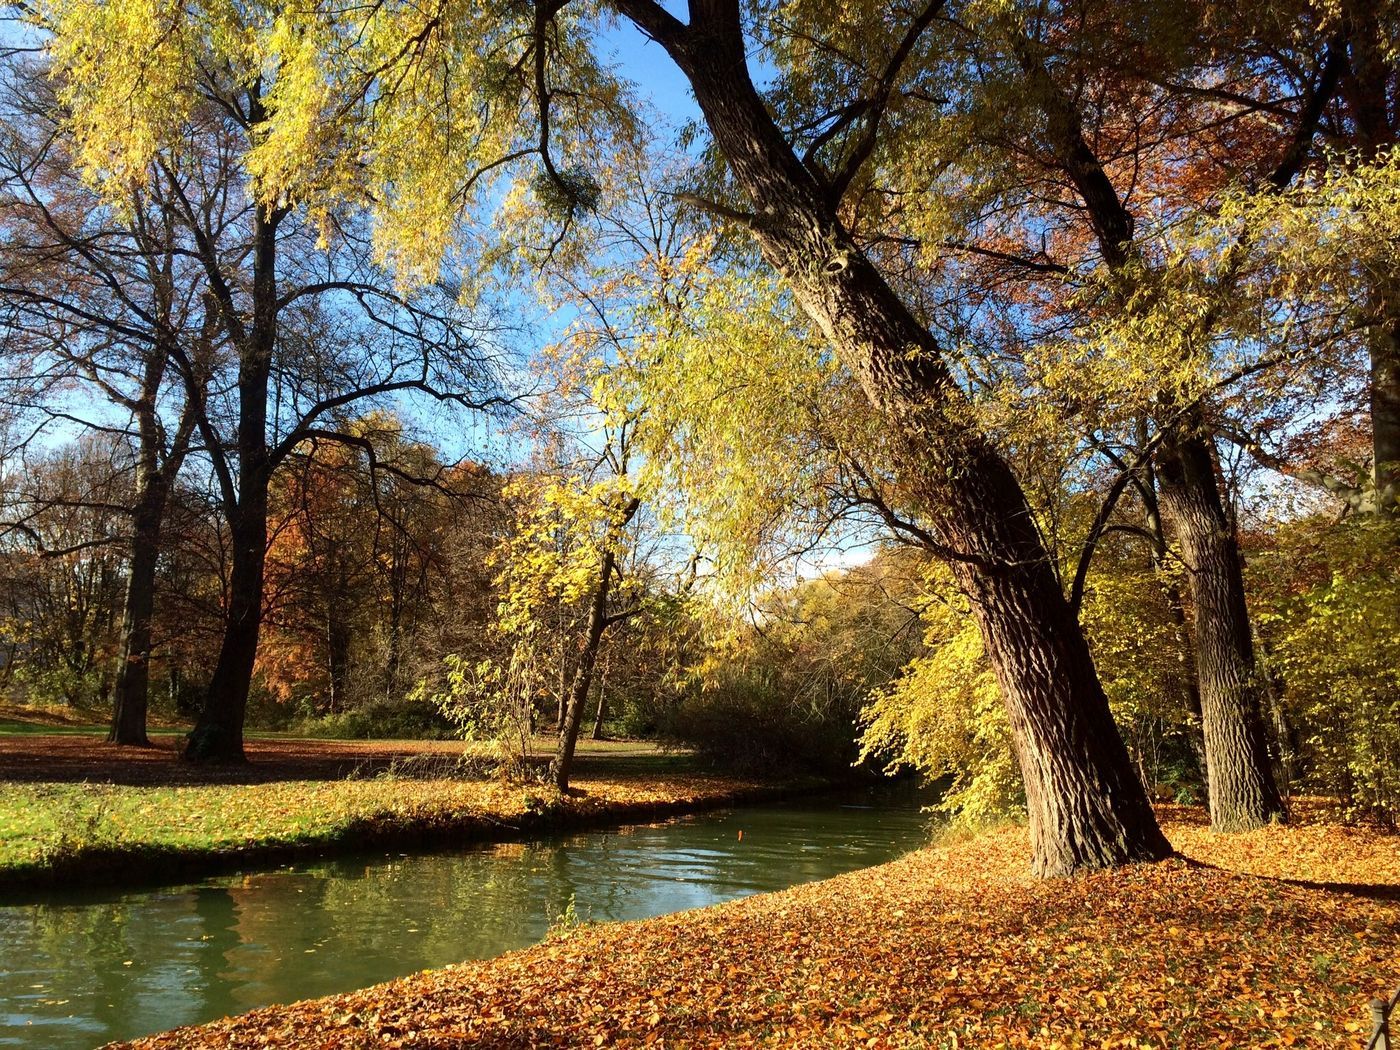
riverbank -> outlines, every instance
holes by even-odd
[[[430,971],[350,994],[269,1009],[124,1045],[153,1050],[213,1047],[316,1046],[322,1048],[504,1046],[1024,1046],[1029,1047],[1358,1046],[1363,1041],[1368,1000],[1400,983],[1400,840],[1377,832],[1331,826],[1304,810],[1300,824],[1230,837],[1211,835],[1197,812],[1172,806],[1163,811],[1166,829],[1184,859],[1069,880],[1038,882],[1026,877],[1026,835],[1015,827],[913,853],[893,863],[776,893],[635,923],[579,928],[499,959]]]
[[[721,806],[779,798],[796,791],[819,788],[817,782],[769,784],[694,771],[688,757],[633,745],[594,746],[580,755],[580,771],[569,794],[561,795],[550,786],[471,778],[452,769],[462,745],[397,743],[372,745],[300,741],[258,742],[249,766],[220,772],[180,766],[155,750],[117,767],[113,775],[136,779],[134,783],[71,782],[89,770],[98,742],[50,742],[50,780],[33,766],[23,766],[0,791],[0,892],[17,901],[27,889],[93,885],[115,888],[173,882],[221,872],[360,851],[420,849],[529,838],[556,831],[645,822]],[[172,777],[208,778],[219,774],[245,783],[169,782]]]

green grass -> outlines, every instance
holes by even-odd
[[[42,868],[59,864],[83,851],[148,849],[184,852],[218,852],[260,844],[286,844],[333,839],[351,820],[389,817],[410,805],[423,806],[421,789],[415,798],[405,798],[404,785],[386,781],[309,783],[299,782],[256,785],[152,787],[49,783],[8,785],[0,798],[0,869]]]
[[[366,762],[405,752],[420,752],[426,764],[411,758],[393,767],[395,774],[370,779],[288,780],[269,783],[144,786],[56,782],[5,784],[0,791],[0,883],[33,880],[36,876],[86,878],[83,863],[90,863],[120,880],[122,859],[130,859],[148,875],[162,860],[243,855],[252,858],[275,851],[372,840],[382,833],[407,839],[448,827],[506,831],[523,818],[537,821],[542,811],[567,821],[575,813],[597,816],[616,806],[668,804],[700,795],[718,795],[747,785],[705,775],[701,763],[689,752],[665,751],[652,742],[582,740],[578,746],[574,780],[586,794],[565,799],[543,786],[457,778],[457,771],[436,765],[463,752],[461,742],[360,741]],[[33,748],[41,752],[43,735],[92,736],[107,731],[92,712],[28,709],[0,705],[0,735],[35,738]],[[554,738],[542,735],[533,742],[534,762],[543,767],[553,751]],[[296,738],[288,732],[253,732],[249,738],[269,740]],[[162,726],[151,735],[176,736],[185,730]],[[342,756],[353,766],[356,748]]]
[[[601,819],[620,807],[670,805],[726,797],[757,785],[715,777],[692,776],[681,770],[688,756],[661,756],[655,768],[636,767],[646,756],[623,756],[620,770],[594,754],[590,769],[582,763],[574,783],[582,792],[563,798],[549,786],[488,780],[375,778],[363,780],[293,781],[232,785],[150,786],[54,783],[9,783],[0,794],[0,882],[26,881],[47,872],[58,878],[83,877],[82,864],[95,861],[120,874],[114,861],[127,857],[150,866],[161,859],[240,854],[253,858],[274,850],[342,843],[351,848],[382,835],[411,837],[452,828],[477,831],[494,838],[528,820],[565,823],[576,817]]]
[[[0,719],[0,735],[92,735],[106,732],[106,726],[90,725],[57,725],[8,719]]]

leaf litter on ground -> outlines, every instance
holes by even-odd
[[[1400,839],[1377,830],[1330,825],[1317,807],[1302,806],[1296,823],[1228,837],[1211,833],[1196,810],[1165,806],[1161,817],[1181,856],[1162,863],[1045,882],[1029,878],[1025,830],[1012,827],[919,850],[892,863],[779,892],[645,921],[581,929],[497,959],[428,971],[348,994],[262,1010],[202,1027],[180,1029],[131,1044],[148,1050],[205,1047],[425,1048],[566,1046],[1041,1047],[1359,1046],[1364,1042],[1368,1000],[1400,983]]]

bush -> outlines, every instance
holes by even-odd
[[[848,776],[857,757],[854,704],[813,705],[783,688],[767,668],[732,665],[723,672],[711,674],[704,686],[691,689],[672,712],[666,735],[691,748],[711,762],[739,772],[751,774],[788,774],[800,772]]]
[[[1376,819],[1392,826],[1400,824],[1400,577],[1400,524],[1372,519],[1339,525],[1328,522],[1304,522],[1279,533],[1277,544],[1255,555],[1252,565],[1260,596],[1255,608],[1265,666],[1280,687],[1279,704],[1294,753],[1288,756],[1303,789],[1339,799],[1347,817]]]
[[[348,711],[306,719],[295,726],[297,731],[307,736],[348,739],[451,739],[457,735],[452,724],[433,703],[410,698],[399,702],[381,702]]]
[[[946,789],[934,808],[967,828],[989,825],[1024,811],[1024,789],[1012,753],[1010,733],[999,689],[984,655],[981,637],[964,601],[950,591],[922,606],[926,651],[911,661],[901,674],[885,688],[875,690],[863,711],[862,756],[886,760],[891,770],[912,766],[931,781],[945,781]]]

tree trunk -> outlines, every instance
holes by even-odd
[[[223,501],[232,534],[232,558],[228,612],[218,660],[199,718],[189,736],[182,756],[189,761],[244,761],[243,729],[261,625],[268,524],[268,493],[272,461],[266,432],[271,364],[277,333],[277,228],[285,213],[261,206],[255,209],[253,249],[252,325],[240,333],[238,382],[237,483],[222,477]]]
[[[1183,538],[1183,545],[1193,547],[1192,577],[1196,600],[1196,657],[1212,824],[1219,829],[1251,827],[1284,814],[1265,743],[1243,585],[1233,527],[1225,516],[1198,405],[1188,414],[1195,432],[1175,435],[1177,444],[1160,452],[1161,503]],[[1088,211],[1105,264],[1121,274],[1131,261],[1134,220],[1086,139],[1076,102],[1054,81],[1038,51],[1018,29],[1012,29],[1012,45],[1032,91],[1046,117],[1046,133],[1062,169],[1073,182]],[[1168,414],[1182,406],[1164,403]]]
[[[1263,685],[1257,671],[1237,540],[1220,496],[1213,459],[1203,438],[1189,435],[1164,443],[1159,458],[1160,500],[1181,548],[1193,601],[1195,650],[1212,827],[1218,831],[1246,831],[1285,817],[1285,808],[1275,780],[1267,746],[1263,710]]]
[[[159,471],[149,471],[144,464],[137,472],[138,499],[133,516],[133,529],[127,586],[122,619],[122,641],[114,691],[114,710],[108,742],[126,745],[148,746],[147,721],[150,658],[154,596],[163,518],[167,491]]]
[[[1376,511],[1400,514],[1400,269],[1392,265],[1388,271],[1372,277],[1369,343],[1369,404],[1372,428],[1374,503]],[[1390,103],[1394,65],[1388,53],[1392,41],[1386,39],[1385,19],[1377,17],[1375,5],[1361,0],[1347,0],[1342,5],[1342,26],[1348,38],[1348,62],[1341,84],[1351,121],[1353,143],[1362,161],[1374,162],[1400,141],[1400,111]]]
[[[556,733],[562,733],[566,724],[567,713],[568,687],[568,680],[566,672],[567,665],[563,655],[563,650],[561,645],[561,651],[558,680],[558,699],[554,727]]]
[[[1198,673],[1196,669],[1195,645],[1185,608],[1182,592],[1169,571],[1168,560],[1169,550],[1158,494],[1160,487],[1152,463],[1149,459],[1146,464],[1146,476],[1139,488],[1145,511],[1148,531],[1151,536],[1151,568],[1161,582],[1170,619],[1176,633],[1182,661],[1189,667],[1183,677],[1187,710],[1195,722],[1190,737],[1190,746],[1201,776],[1202,783],[1208,792],[1209,777],[1202,733],[1202,709]],[[1138,427],[1138,447],[1146,448],[1148,441],[1148,424],[1144,419]]]
[[[598,682],[598,701],[591,736],[593,740],[600,741],[605,739],[604,728],[606,713],[606,692],[607,672],[605,663],[605,669]]]
[[[233,544],[228,609],[218,660],[194,729],[189,734],[183,756],[186,760],[200,762],[244,762],[243,729],[261,625],[266,534],[266,492],[264,487],[261,502],[245,491],[239,518],[232,526]]]
[[[1370,333],[1370,411],[1372,426],[1373,481],[1375,488],[1375,504],[1378,511],[1393,513],[1400,512],[1400,280],[1396,280],[1391,296],[1381,304],[1382,320]]]
[[[969,597],[1005,702],[1027,795],[1034,870],[1044,876],[1163,858],[1171,853],[1112,718],[1082,632],[1065,599],[1021,488],[1004,459],[968,424],[969,410],[931,333],[915,319],[841,225],[823,187],[797,157],[773,121],[749,78],[737,5],[733,0],[691,0],[691,26],[682,26],[650,5],[617,0],[617,6],[666,46],[688,77],[712,134],[738,185],[761,212],[750,225],[762,251],[856,377],[895,438],[901,479],[927,517],[964,593]]]
[[[346,697],[346,683],[348,674],[351,637],[349,628],[342,616],[333,609],[327,615],[326,629],[327,665],[329,684],[329,712],[333,714],[343,707]]]
[[[595,666],[603,635],[608,625],[607,605],[615,563],[614,552],[609,548],[602,560],[599,579],[590,603],[586,634],[568,694],[554,758],[550,775],[559,791],[567,791],[584,707],[592,684]]]
[[[137,413],[138,443],[128,580],[122,614],[120,651],[114,686],[113,717],[108,742],[136,746],[148,746],[147,720],[154,598],[164,519],[170,493],[188,450],[189,438],[194,425],[194,407],[188,397],[163,464],[160,460],[164,441],[156,406],[166,370],[173,356],[171,344],[163,337],[149,349],[143,372],[142,394]],[[169,297],[174,288],[163,284],[160,316],[168,318],[170,314]]]

